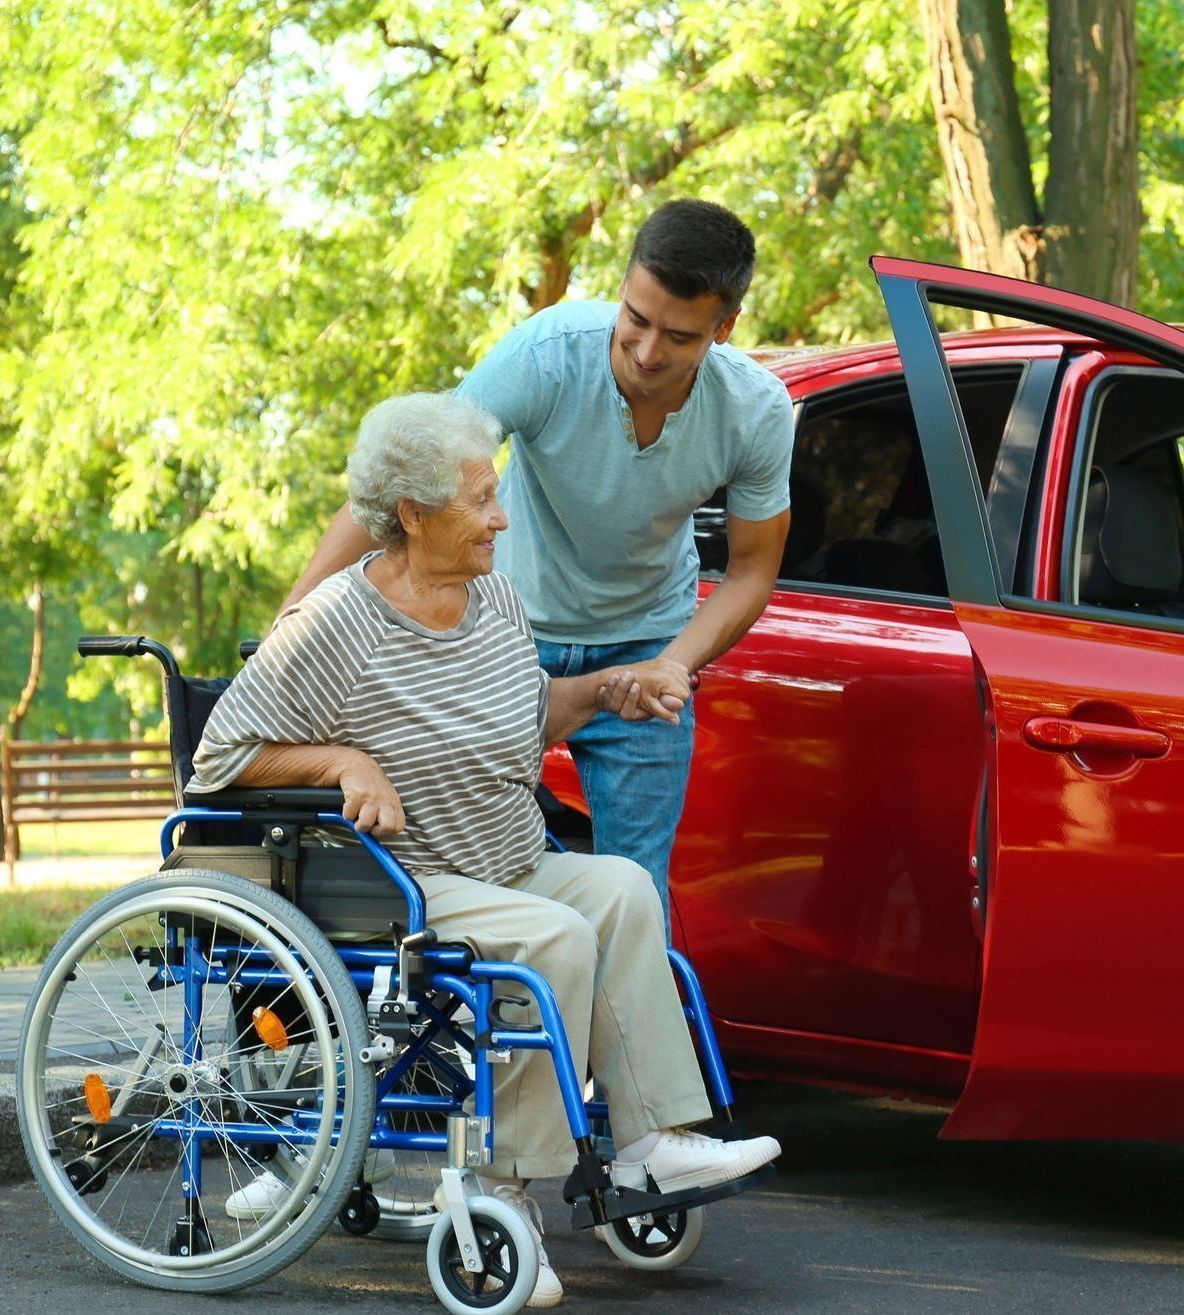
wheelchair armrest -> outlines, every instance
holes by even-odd
[[[345,802],[341,790],[304,787],[232,788],[210,793],[186,793],[184,797],[185,806],[246,812],[269,812],[277,809],[312,814],[324,812],[340,813]]]

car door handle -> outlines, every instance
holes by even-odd
[[[1082,750],[1103,750],[1148,759],[1163,757],[1171,746],[1170,738],[1164,733],[1149,729],[1075,720],[1057,716],[1037,716],[1028,720],[1023,727],[1024,739],[1033,747],[1054,752],[1070,753]]]

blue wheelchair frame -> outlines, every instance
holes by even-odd
[[[448,992],[455,1001],[441,1010],[416,993],[416,1009],[431,1022],[377,1078],[375,1125],[370,1136],[370,1149],[448,1152],[448,1133],[394,1130],[383,1115],[402,1110],[456,1114],[471,1095],[473,1106],[470,1116],[482,1121],[486,1163],[492,1157],[494,1129],[492,1052],[544,1049],[550,1054],[578,1160],[565,1192],[577,1228],[654,1210],[698,1204],[743,1190],[747,1179],[704,1190],[663,1195],[613,1187],[596,1151],[589,1120],[607,1117],[607,1105],[598,1101],[584,1102],[584,1080],[577,1074],[555,994],[543,975],[526,965],[474,959],[464,947],[436,947],[426,924],[425,896],[415,880],[387,848],[336,812],[315,812],[302,818],[304,824],[344,828],[367,850],[407,904],[407,929],[399,944],[420,958],[426,992]],[[187,1063],[201,1060],[202,989],[208,984],[287,985],[288,977],[270,967],[251,968],[249,958],[267,953],[215,942],[203,952],[195,938],[186,938],[179,964],[164,963],[156,970],[159,984],[181,985],[184,995],[183,1054]],[[201,1197],[201,1142],[219,1137],[248,1144],[276,1144],[276,1133],[263,1124],[246,1122],[203,1123],[198,1101],[182,1102],[183,1118],[159,1122],[156,1135],[180,1139],[183,1147],[183,1197],[191,1203]],[[698,979],[686,957],[670,948],[669,960],[685,999],[684,1014],[694,1028],[712,1101],[729,1131],[740,1132],[732,1113],[734,1098]],[[376,969],[390,967],[393,981],[400,964],[400,947],[334,945],[363,998],[373,989]],[[525,988],[537,1005],[542,1027],[533,1030],[505,1028],[495,1009],[494,982],[513,982]],[[188,806],[171,813],[161,829],[161,854],[168,859],[176,827],[184,822],[248,824],[259,820],[247,811]],[[398,1089],[418,1062],[425,1060],[443,1078],[453,1095],[401,1093]],[[295,1110],[283,1141],[307,1145],[318,1137],[324,1112]],[[473,1079],[430,1048],[442,1033],[472,1053]],[[475,1039],[450,1022],[462,1001],[473,1012]],[[548,841],[558,850],[564,847],[548,832]],[[179,949],[175,928],[169,949]]]

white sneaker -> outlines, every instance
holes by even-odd
[[[264,1170],[251,1182],[230,1195],[225,1202],[225,1212],[230,1218],[244,1220],[263,1218],[275,1211],[285,1200],[290,1189],[268,1170]]]
[[[549,1308],[559,1305],[563,1298],[563,1288],[560,1280],[551,1265],[542,1242],[543,1227],[540,1208],[537,1202],[525,1194],[522,1189],[511,1184],[502,1183],[493,1187],[492,1195],[516,1210],[526,1221],[536,1241],[539,1269],[536,1285],[525,1305],[530,1308]]]
[[[613,1184],[645,1190],[647,1186],[647,1174],[653,1178],[662,1193],[710,1187],[746,1176],[773,1160],[782,1150],[775,1138],[766,1136],[740,1141],[722,1141],[684,1130],[669,1130],[659,1134],[658,1142],[642,1160],[636,1162],[614,1161],[612,1167]]]

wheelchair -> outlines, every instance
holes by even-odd
[[[228,679],[186,679],[167,647],[139,635],[80,639],[82,656],[152,654],[163,666],[178,807],[162,824],[162,869],[101,899],[65,933],[42,968],[24,1021],[17,1064],[18,1112],[28,1162],[58,1218],[84,1249],[124,1277],[167,1291],[227,1292],[264,1279],[301,1256],[334,1221],[349,1232],[425,1242],[430,1285],[448,1311],[513,1315],[533,1292],[539,1262],[530,1230],[516,1210],[482,1191],[478,1173],[491,1159],[495,1127],[492,1067],[529,1048],[549,1051],[574,1145],[575,1166],[563,1189],[577,1228],[597,1227],[617,1258],[640,1269],[669,1269],[685,1261],[700,1241],[705,1203],[746,1190],[770,1170],[706,1189],[665,1194],[614,1185],[589,1124],[608,1115],[604,1104],[585,1100],[554,995],[541,975],[521,963],[480,961],[469,946],[441,944],[426,924],[423,892],[390,851],[344,819],[340,792],[309,789],[227,789],[215,795],[184,796],[201,730]],[[701,988],[687,959],[669,952],[723,1136],[742,1134]],[[263,1207],[238,1209],[231,1200],[266,1171],[271,1185]]]

